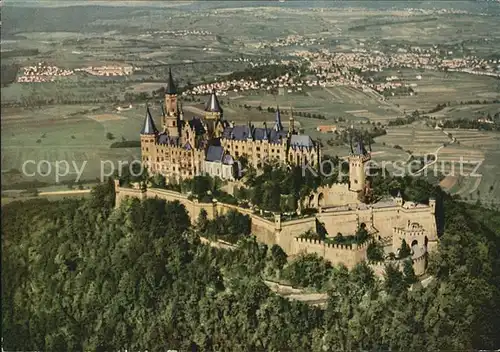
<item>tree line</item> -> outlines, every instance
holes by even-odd
[[[185,208],[181,204],[157,199],[127,199],[115,210],[113,182],[104,183],[94,189],[90,199],[51,201],[41,199],[25,202],[14,202],[2,206],[2,325],[3,349],[12,350],[84,351],[135,350],[163,351],[169,349],[200,351],[258,351],[447,350],[495,349],[500,343],[497,327],[500,323],[500,257],[500,213],[461,202],[422,180],[398,179],[377,184],[388,193],[400,188],[405,199],[435,196],[438,201],[437,212],[442,214],[443,224],[438,252],[430,256],[428,272],[434,277],[426,287],[416,283],[410,272],[387,265],[384,281],[378,279],[364,262],[349,271],[344,266],[334,266],[314,255],[304,255],[286,263],[286,256],[278,246],[269,246],[256,242],[252,236],[242,236],[234,251],[221,250],[202,244]],[[322,309],[275,295],[262,281],[263,276],[276,276],[295,285],[328,292],[327,306]]]

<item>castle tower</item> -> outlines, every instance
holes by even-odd
[[[172,75],[171,69],[169,69],[169,74],[167,84],[165,88],[165,101],[163,110],[164,114],[162,124],[163,130],[167,132],[170,136],[175,137],[179,135],[179,113],[177,97],[177,92],[175,84]]]
[[[217,137],[216,128],[222,119],[223,117],[223,110],[221,107],[217,97],[214,90],[205,104],[205,120],[207,127],[209,136],[212,138]]]
[[[371,158],[370,154],[365,149],[363,141],[360,139],[357,143],[356,148],[352,149],[352,144],[351,147],[351,154],[349,157],[349,172],[350,190],[358,192],[365,190],[366,178],[365,165]]]
[[[397,205],[401,207],[403,204],[404,203],[402,195],[400,190],[399,189],[397,196],[395,197],[395,201]]]
[[[148,106],[146,108],[146,114],[142,128],[140,134],[141,147],[142,161],[143,165],[147,165],[150,170],[154,169],[153,165],[154,153],[154,146],[158,132]]]

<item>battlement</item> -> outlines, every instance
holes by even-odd
[[[364,163],[372,159],[370,154],[365,154],[367,155],[350,155],[349,158],[350,161],[356,161]]]
[[[403,236],[423,236],[427,235],[427,231],[424,231],[426,230],[422,228],[418,229],[405,229],[394,227],[393,230],[394,235],[405,237]]]
[[[343,244],[329,243],[321,240],[315,239],[296,237],[295,236],[295,241],[298,242],[306,244],[316,245],[320,245],[325,247],[326,248],[345,250],[348,251],[362,249],[368,246],[368,242],[359,245],[354,243],[350,244]]]

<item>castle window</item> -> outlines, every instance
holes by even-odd
[[[260,151],[260,147],[256,147],[256,150],[259,151]]]

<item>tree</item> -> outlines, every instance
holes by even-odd
[[[384,251],[382,246],[378,243],[374,241],[373,241],[368,245],[367,250],[367,256],[368,260],[373,261],[379,262],[383,260],[384,258]]]
[[[106,134],[106,138],[109,140],[113,140],[115,139],[114,135],[110,132],[107,132]]]
[[[158,188],[166,188],[166,180],[164,176],[159,173],[155,173],[151,179],[152,186]]]
[[[403,239],[399,250],[398,257],[400,259],[405,258],[411,255],[411,250],[409,246],[406,242],[405,239]]]
[[[208,215],[205,209],[203,208],[202,208],[199,213],[198,218],[196,224],[199,231],[203,233],[205,232],[208,224]]]
[[[403,274],[392,264],[388,264],[385,266],[384,281],[384,288],[388,294],[394,296],[398,296],[407,289],[407,285],[403,277]]]
[[[419,281],[418,280],[418,279],[414,272],[412,260],[408,259],[404,261],[403,271],[404,279],[404,280],[407,285],[411,285]]]
[[[281,247],[275,244],[271,247],[271,251],[270,251],[273,267],[279,270],[283,269],[284,266],[287,262],[287,256],[286,254]]]

